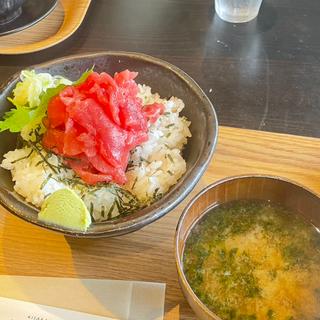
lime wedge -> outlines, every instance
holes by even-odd
[[[87,208],[81,198],[73,191],[69,189],[61,189],[51,194],[43,203],[38,217],[41,221],[70,229],[82,231],[86,231],[91,223],[91,217],[89,213]]]

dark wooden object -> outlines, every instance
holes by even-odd
[[[26,66],[70,54],[106,50],[122,50],[143,52],[167,60],[181,68],[193,77],[206,92],[214,104],[221,124],[231,126],[320,137],[320,43],[319,28],[320,5],[318,0],[264,0],[258,19],[246,24],[230,24],[222,21],[214,13],[213,0],[96,0],[92,3],[86,18],[79,30],[69,39],[57,46],[38,53],[19,56],[0,56],[0,83],[13,73]]]

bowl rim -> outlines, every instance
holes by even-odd
[[[184,181],[183,185],[179,186],[179,181],[174,187],[170,194],[170,198],[165,204],[162,200],[166,198],[166,196],[140,211],[146,210],[146,214],[137,217],[128,221],[123,221],[118,224],[116,229],[90,231],[90,226],[87,231],[83,232],[75,230],[66,229],[55,225],[50,225],[36,219],[31,219],[30,217],[24,216],[15,211],[13,207],[9,205],[4,201],[7,191],[0,190],[0,204],[6,208],[7,210],[23,220],[30,222],[38,226],[70,236],[91,238],[96,237],[103,237],[116,236],[135,231],[159,219],[177,206],[193,189],[207,168],[212,158],[216,148],[219,130],[217,115],[214,107],[210,100],[195,80],[184,71],[169,62],[151,56],[143,53],[124,51],[97,51],[77,54],[61,57],[38,64],[28,66],[25,68],[39,70],[52,67],[55,65],[68,62],[79,59],[85,59],[99,57],[117,56],[121,57],[132,58],[150,63],[166,69],[173,73],[179,78],[201,98],[205,101],[212,116],[213,123],[209,128],[207,138],[210,143],[204,147],[204,149],[197,161],[197,167],[193,167],[184,177]],[[4,95],[8,86],[12,85],[19,77],[22,69],[9,77],[0,87],[0,96]],[[147,209],[160,202],[159,208],[154,208],[150,211]],[[25,204],[22,200],[21,203]]]
[[[210,184],[204,188],[200,191],[191,199],[183,210],[177,224],[174,239],[174,248],[175,262],[179,280],[180,286],[187,290],[188,294],[193,300],[210,319],[222,320],[219,316],[209,309],[198,297],[194,292],[186,278],[185,274],[183,270],[183,264],[182,257],[179,253],[179,238],[182,226],[185,218],[188,214],[189,210],[194,203],[204,194],[213,188],[217,186],[222,185],[230,181],[239,180],[249,178],[264,178],[272,180],[276,180],[284,182],[295,186],[309,193],[320,200],[320,196],[309,188],[293,180],[283,177],[275,175],[263,174],[244,174],[242,175],[235,175],[222,178]],[[188,234],[186,238],[187,239],[191,230],[198,222],[201,217],[208,212],[208,209],[213,206],[209,204],[206,209],[203,210],[201,214],[193,224],[189,227]],[[184,241],[183,247],[186,245]],[[184,247],[182,252],[183,253]]]

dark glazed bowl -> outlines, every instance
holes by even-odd
[[[15,19],[21,14],[22,10],[22,6],[25,1],[26,0],[0,0],[0,24],[5,24],[10,22]]]
[[[217,315],[206,307],[195,294],[189,284],[184,274],[183,267],[183,254],[186,241],[192,229],[206,213],[211,208],[217,205],[236,200],[254,199],[255,200],[269,200],[273,202],[284,206],[302,215],[306,221],[312,223],[315,227],[320,228],[320,198],[309,190],[295,183],[279,177],[260,175],[254,175],[250,176],[242,176],[226,178],[206,187],[191,200],[184,210],[178,222],[175,238],[175,258],[179,281],[182,290],[189,304],[200,320],[222,320]]]
[[[184,100],[186,106],[182,113],[192,122],[190,128],[192,135],[183,153],[187,166],[187,170],[183,177],[169,191],[164,197],[148,207],[126,217],[122,217],[114,221],[99,223],[93,223],[85,233],[67,230],[60,227],[45,224],[37,219],[37,210],[25,202],[13,192],[13,185],[10,172],[0,168],[0,202],[11,212],[27,221],[68,235],[82,237],[116,236],[134,231],[158,219],[167,213],[180,203],[190,192],[201,177],[209,163],[214,151],[217,140],[218,128],[216,113],[209,99],[191,77],[176,67],[164,61],[143,54],[122,52],[102,52],[100,53],[74,56],[63,58],[39,65],[29,67],[39,72],[49,72],[54,75],[62,75],[75,81],[86,69],[90,69],[94,65],[97,72],[105,71],[112,74],[115,72],[127,69],[138,71],[137,82],[149,85],[154,92],[159,92],[162,97],[176,96]],[[0,117],[11,107],[6,98],[10,95],[19,78],[19,73],[13,76],[9,81],[0,88]],[[10,150],[15,149],[16,141],[16,135],[4,131],[0,136],[0,161],[2,161],[3,154]]]

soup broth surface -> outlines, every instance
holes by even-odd
[[[283,207],[267,201],[253,200],[240,200],[221,205],[210,210],[192,229],[186,242],[183,259],[184,271],[187,279],[194,292],[206,306],[224,320],[320,320],[320,234],[314,226],[305,222],[301,216]]]

